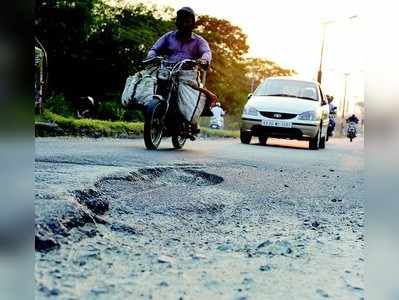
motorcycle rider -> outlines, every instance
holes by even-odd
[[[356,116],[357,115],[353,114],[348,118],[346,120],[347,123],[353,122],[357,124],[358,124],[359,120]]]
[[[353,139],[355,136],[356,138],[357,127],[357,123],[358,125],[359,119],[355,116],[357,115],[353,114],[348,118],[346,119],[347,125],[348,123],[347,132],[347,137],[350,138],[351,143]]]
[[[329,107],[329,117],[328,132],[327,130],[328,136],[332,136],[335,129],[336,123],[335,118],[337,107],[332,103],[334,99],[334,97],[329,95],[327,95],[327,99]]]
[[[222,109],[221,104],[220,102],[216,102],[216,104],[211,110],[213,114],[213,116],[211,119],[211,125],[215,123],[216,124],[218,124],[222,129],[224,122],[223,117],[225,114],[224,110]]]
[[[184,7],[177,11],[176,18],[176,23],[177,31],[171,31],[163,35],[152,47],[148,53],[147,58],[161,55],[165,55],[170,62],[175,63],[184,59],[201,60],[205,65],[205,63],[209,65],[212,57],[208,42],[202,37],[192,32],[195,27],[196,19],[194,11],[189,7]]]
[[[332,102],[333,102],[334,98],[333,96],[327,95],[327,99],[329,107],[329,110],[330,114],[335,112],[337,108]]]
[[[169,62],[174,63],[186,59],[198,60],[202,65],[207,66],[210,64],[212,57],[211,51],[208,43],[204,38],[192,32],[195,27],[196,19],[194,11],[189,7],[183,7],[177,11],[176,18],[176,23],[177,31],[171,31],[163,35],[152,47],[148,53],[147,58],[158,56],[166,56]],[[198,125],[193,123],[192,128],[194,134],[199,133]],[[204,91],[211,99],[213,94],[204,89]]]

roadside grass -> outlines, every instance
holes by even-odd
[[[142,137],[144,130],[144,124],[141,122],[109,121],[93,119],[78,119],[71,117],[64,117],[49,111],[44,111],[42,115],[38,116],[35,116],[35,121],[36,125],[39,123],[48,123],[57,124],[62,131],[54,134],[54,132],[49,133],[42,129],[36,131],[36,136],[48,136],[55,135],[99,137],[99,136],[108,137]],[[231,137],[235,138],[239,137],[239,130],[216,130],[201,126],[201,137]]]
[[[224,118],[224,129],[229,130],[236,131],[240,129],[240,120],[241,120],[240,116],[226,115]],[[211,117],[201,117],[200,122],[200,124],[201,128],[208,127],[210,122]]]
[[[220,129],[218,130],[209,128],[210,119],[212,118],[208,117],[203,117],[200,119],[201,135],[207,137],[226,137],[239,138],[240,134],[240,117],[230,115],[226,115],[224,118],[224,129]]]
[[[144,124],[141,122],[110,121],[91,119],[78,119],[71,117],[64,117],[48,111],[45,111],[40,119],[44,121],[56,123],[64,132],[64,135],[81,136],[90,136],[97,135],[95,136],[115,137],[124,135],[131,136],[142,136],[144,129]]]
[[[218,129],[213,129],[201,127],[201,136],[208,137],[216,137],[233,138],[237,138],[241,135],[240,134],[239,130],[226,130],[222,129],[216,130]]]

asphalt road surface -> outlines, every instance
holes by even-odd
[[[307,142],[270,140],[267,146],[242,144],[236,139],[203,139],[188,143],[182,151],[171,150],[171,141],[165,140],[158,151],[145,151],[142,139],[132,140],[69,138],[37,138],[36,143],[35,183],[36,239],[36,299],[325,299],[364,299],[364,226],[365,180],[363,140],[359,137],[351,143],[346,139],[332,139],[325,150],[313,151],[307,149]]]

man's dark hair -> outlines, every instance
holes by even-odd
[[[196,19],[195,21],[195,13],[193,9],[189,7],[182,7],[182,8],[178,10],[176,14],[177,18],[181,16],[183,17],[184,16],[192,16],[195,23]]]

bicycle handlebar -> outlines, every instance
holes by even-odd
[[[207,70],[208,66],[208,64],[201,63],[201,61],[199,60],[185,59],[183,60],[178,62],[174,65],[173,70],[173,71],[180,70],[183,66],[183,65],[187,63],[191,63],[202,68],[205,72]],[[168,62],[161,56],[153,56],[155,57],[151,57],[142,61],[143,65],[146,66],[157,63],[166,62]]]

